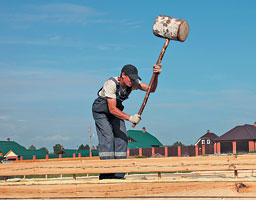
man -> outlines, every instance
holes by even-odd
[[[123,101],[127,99],[132,91],[138,89],[143,91],[147,91],[150,85],[140,82],[141,78],[139,77],[137,68],[135,66],[128,64],[123,67],[121,71],[120,77],[113,77],[107,80],[102,88],[98,92],[98,98],[94,102],[92,107],[92,111],[95,122],[97,134],[98,134],[99,148],[98,148],[100,159],[125,159],[127,156],[127,149],[128,139],[124,120],[130,121],[132,123],[138,124],[142,117],[138,114],[130,115],[123,112],[124,107],[122,104]],[[124,179],[124,173],[114,174],[100,174],[99,179]],[[154,65],[153,69],[153,73],[161,74],[161,64],[159,65]],[[151,92],[155,92],[157,86],[158,80],[158,76],[156,76],[155,80],[152,85]]]

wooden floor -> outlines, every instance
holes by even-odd
[[[185,199],[189,200],[196,199],[208,200],[229,199],[236,199],[243,200],[256,199],[256,155],[250,155],[246,156],[223,156],[213,157],[175,158],[119,160],[114,162],[108,161],[91,161],[88,163],[83,163],[83,168],[90,167],[92,169],[81,169],[81,164],[76,161],[72,163],[60,162],[54,164],[40,163],[33,163],[6,164],[0,165],[0,176],[8,175],[29,174],[42,174],[49,170],[49,174],[53,174],[53,170],[69,173],[98,172],[102,170],[106,172],[120,171],[123,170],[127,173],[134,172],[148,172],[144,174],[132,174],[126,175],[126,180],[98,180],[98,176],[88,176],[73,178],[64,178],[16,179],[10,179],[0,181],[0,199],[84,199],[134,199]],[[172,173],[160,173],[162,170],[172,172]],[[154,172],[158,171],[158,173],[149,173],[150,170]],[[178,171],[178,173],[173,173],[174,171]]]

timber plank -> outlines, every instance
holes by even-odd
[[[17,198],[21,197],[26,198],[71,198],[75,197],[100,198],[106,197],[111,198],[111,197],[118,198],[150,198],[148,197],[157,198],[225,198],[242,198],[240,197],[256,198],[256,180],[251,178],[246,179],[194,179],[186,180],[188,179],[170,180],[139,180],[135,181],[115,180],[91,181],[52,181],[9,183],[0,183],[0,198]]]
[[[181,200],[191,200],[196,198],[196,200],[230,200],[235,199],[237,200],[237,198],[232,198],[228,197],[226,198],[220,197],[222,198],[214,197],[206,197],[202,198],[194,197],[184,197],[186,198],[180,197],[169,197],[171,198],[166,197],[162,198],[156,197],[145,197],[133,198],[127,197],[129,198],[124,197],[120,198],[117,197],[113,198],[100,198],[94,197],[93,200],[129,200],[143,200],[143,199],[147,200],[151,199],[164,200],[172,200],[176,199]],[[78,200],[84,200],[93,199],[91,198],[85,198],[77,197],[79,198],[73,197],[71,198],[50,198],[52,200],[61,200],[65,199]],[[49,198],[33,198],[34,199],[26,198],[11,198],[14,199],[19,199],[34,200],[38,199],[43,200],[41,199],[49,200]],[[239,198],[239,200],[255,200],[255,198],[250,198],[245,197],[247,198]]]
[[[127,180],[105,180],[99,181],[96,176],[91,180],[86,178],[74,180],[67,179],[41,180],[37,179],[27,180],[14,180],[0,181],[0,199],[14,198],[19,199],[23,198],[28,199],[47,199],[51,198],[56,199],[75,199],[79,198],[92,199],[90,198],[99,199],[105,198],[112,199],[199,199],[238,199],[256,199],[256,177],[254,177],[254,172],[256,168],[256,155],[243,155],[241,156],[222,156],[166,158],[132,159],[120,160],[83,160],[39,162],[24,162],[5,164],[0,164],[0,176],[28,175],[67,174],[124,172],[128,173],[147,172],[189,172],[193,171],[193,173],[174,174],[162,174],[162,178],[158,178],[157,175],[146,175],[145,179],[140,174],[141,180],[134,179],[134,176],[127,176]]]
[[[248,155],[246,156],[219,156],[199,157],[159,158],[138,159],[112,160],[92,160],[60,161],[42,162],[18,163],[0,164],[0,176],[30,175],[70,174],[91,173],[130,173],[147,172],[145,173],[154,172],[162,172],[193,171],[223,171],[246,170],[256,170],[256,155]]]

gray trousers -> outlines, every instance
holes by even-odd
[[[124,120],[118,118],[112,115],[107,115],[99,113],[93,112],[99,144],[98,150],[99,152],[100,159],[126,159],[127,157],[127,150],[128,138],[126,130],[126,128]],[[119,174],[114,174],[115,176],[124,177],[125,174],[121,173],[123,174],[117,173]]]

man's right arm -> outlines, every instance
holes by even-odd
[[[140,115],[137,114],[133,115],[132,116],[127,114],[123,112],[119,109],[116,106],[116,98],[107,98],[107,100],[109,111],[111,114],[121,119],[127,120],[131,122],[131,123],[135,123],[135,124],[139,123],[139,122],[141,119]]]
[[[123,112],[119,109],[116,106],[116,98],[107,98],[108,107],[111,114],[121,119],[128,120],[129,120],[130,117],[131,116]]]

